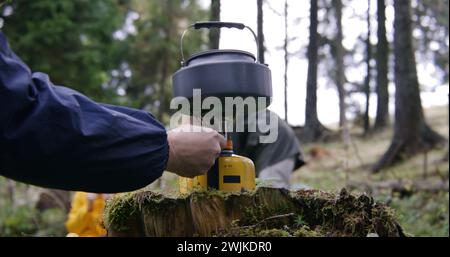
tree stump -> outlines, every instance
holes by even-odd
[[[108,232],[108,236],[365,236],[369,235],[388,236],[404,236],[403,230],[396,220],[393,211],[388,207],[379,203],[374,203],[372,198],[364,194],[358,196],[350,194],[344,189],[337,195],[317,190],[306,190],[290,191],[282,189],[266,188],[262,187],[253,192],[237,193],[228,193],[216,191],[196,192],[189,195],[170,196],[149,191],[140,191],[118,195],[109,201],[105,209],[104,224]]]

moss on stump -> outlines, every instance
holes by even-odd
[[[108,201],[104,216],[104,223],[109,236],[313,236],[365,236],[369,235],[388,236],[405,236],[391,209],[383,204],[375,203],[372,198],[364,194],[357,196],[350,194],[344,189],[337,195],[317,190],[305,190],[291,191],[262,187],[253,192],[241,193],[226,193],[217,191],[195,192],[189,195],[175,196],[170,196],[148,191],[141,191],[119,195]]]

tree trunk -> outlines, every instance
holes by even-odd
[[[66,213],[70,211],[72,198],[72,195],[70,191],[61,190],[53,189],[45,189],[41,191],[40,191],[38,200],[35,205],[35,208],[41,212],[48,209],[55,208],[59,208],[63,209]]]
[[[169,65],[170,51],[168,48],[170,44],[172,34],[171,23],[172,25],[172,20],[171,16],[173,8],[173,1],[165,1],[165,7],[166,13],[168,16],[168,22],[163,28],[165,36],[165,40],[166,46],[163,51],[161,63],[160,77],[159,81],[160,89],[160,104],[159,108],[158,117],[159,121],[164,122],[164,115],[167,110],[166,104],[167,100],[166,91],[166,87],[168,86],[167,79],[169,75]]]
[[[220,36],[220,29],[213,29],[209,30],[209,44],[211,49],[217,49],[219,48]],[[220,0],[211,0],[210,20],[213,21],[220,21],[220,9],[221,3],[220,5]]]
[[[163,58],[161,68],[161,75],[159,85],[160,83],[160,102],[158,116],[159,121],[163,122],[164,114],[166,111],[166,92],[167,80],[168,70],[167,72],[168,67],[167,54],[164,55],[167,55]]]
[[[379,203],[374,203],[373,199],[365,194],[358,196],[351,195],[344,189],[337,195],[316,190],[310,190],[288,191],[284,189],[264,188],[259,188],[253,192],[234,194],[216,191],[198,192],[189,195],[171,196],[146,191],[117,195],[107,203],[104,216],[104,223],[109,236],[240,236],[366,236],[370,233],[376,233],[380,236],[404,236],[402,229],[391,213],[389,207]]]
[[[449,161],[449,143],[447,140],[447,143],[446,148],[447,148],[446,152],[443,157],[442,160],[444,162]],[[448,94],[449,101],[448,104],[448,108],[449,112],[447,117],[448,119],[447,123],[449,123],[450,121],[449,119],[450,115],[450,94]]]
[[[371,78],[371,64],[370,64],[372,56],[372,49],[370,37],[371,37],[371,25],[370,4],[370,0],[368,0],[367,19],[367,28],[368,30],[366,42],[366,61],[367,71],[365,81],[365,86],[364,91],[366,99],[366,103],[364,117],[364,134],[365,136],[369,132],[370,126],[369,107],[370,109],[370,96],[371,90],[370,86]]]
[[[284,98],[285,120],[287,124],[288,122],[288,101],[287,97],[288,77],[287,78],[289,60],[288,45],[289,38],[288,37],[288,5],[287,0],[285,0],[284,11],[284,17],[285,33],[285,37],[283,49],[284,53]]]
[[[344,48],[342,44],[343,39],[342,18],[342,0],[334,0],[335,9],[336,13],[337,31],[336,40],[336,84],[338,92],[339,102],[339,124],[342,130],[346,130],[345,129],[347,125],[346,114],[346,106],[345,99],[346,95],[344,86],[345,82],[344,63]]]
[[[264,0],[257,0],[257,26],[258,46],[258,59],[259,59],[261,63],[265,63],[265,43],[263,27],[264,18],[263,17],[263,6]]]
[[[8,179],[6,179],[7,185],[7,189],[8,195],[7,193],[11,206],[15,206],[16,192],[15,187],[16,189],[16,184],[14,180]]]
[[[307,85],[306,100],[304,134],[304,141],[310,142],[312,141],[316,141],[322,137],[324,130],[324,128],[318,118],[317,109],[317,79],[318,57],[318,34],[317,30],[318,24],[318,4],[316,0],[310,0],[310,20],[309,35],[308,58],[308,66]]]
[[[389,111],[388,72],[389,45],[386,36],[386,28],[385,24],[386,20],[385,13],[385,0],[377,0],[377,19],[378,23],[377,36],[378,40],[376,54],[376,68],[377,72],[376,79],[377,108],[374,129],[381,129],[386,128],[389,124]]]
[[[419,86],[416,68],[416,64],[412,42],[412,36],[410,6],[410,0],[404,0],[402,1],[394,1],[395,16],[394,27],[395,82],[396,87],[395,100],[395,116],[394,135],[390,146],[387,151],[381,159],[375,166],[373,171],[378,172],[384,167],[392,164],[406,157],[408,157],[433,147],[440,143],[445,141],[444,138],[435,132],[426,124],[421,103]]]

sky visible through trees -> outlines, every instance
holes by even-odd
[[[306,51],[309,37],[309,1],[289,1],[290,17],[288,34],[295,39],[290,42],[288,51],[292,54],[289,64],[289,82],[288,86],[289,122],[293,125],[303,125],[306,93],[307,63]],[[264,27],[266,46],[266,61],[271,69],[273,78],[274,100],[270,108],[283,117],[284,113],[284,95],[283,80],[284,64],[282,48],[284,38],[283,17],[278,14],[283,14],[284,1],[266,1],[264,8]],[[354,83],[363,83],[366,72],[365,57],[364,38],[367,33],[366,15],[367,9],[367,1],[343,1],[344,6],[343,13],[343,45],[346,50],[356,50],[352,55],[348,54],[345,59],[347,80]],[[445,105],[448,101],[448,87],[437,87],[445,84],[441,80],[444,75],[433,63],[431,59],[424,60],[422,57],[417,64],[419,82],[422,88],[422,103],[424,108],[435,105]],[[338,100],[335,86],[328,77],[325,65],[323,61],[319,66],[318,83],[318,116],[324,124],[337,123],[339,119]],[[256,28],[256,1],[227,0],[222,2],[221,20],[231,20],[245,23],[252,27]],[[238,43],[233,39],[240,33],[232,30],[223,30],[221,37],[221,47],[242,49],[255,53],[255,46],[250,36],[241,38]],[[393,44],[393,30],[394,12],[392,1],[388,0],[386,10],[386,26],[388,43]],[[377,0],[371,0],[372,29],[371,42],[375,48],[377,41],[377,22],[376,18]],[[393,59],[391,55],[390,59],[389,90],[391,96],[390,101],[390,112],[392,115],[394,108],[394,97],[395,87],[393,81]],[[375,118],[376,110],[375,77],[373,75],[371,84],[372,90],[370,101],[370,117]],[[353,94],[351,100],[363,111],[365,99],[364,93]],[[326,28],[323,24],[319,24],[319,33],[332,34],[334,28]],[[326,14],[322,7],[319,11],[319,20],[323,20]],[[354,67],[351,62],[360,64]],[[328,106],[337,106],[332,109]],[[352,118],[350,112],[348,118]]]
[[[184,28],[195,21],[209,19],[210,0],[175,1],[171,6],[159,5],[157,0],[146,2],[134,0],[80,1],[75,5],[68,1],[53,2],[44,0],[26,6],[22,0],[6,1],[0,9],[1,23],[16,51],[34,69],[50,73],[55,82],[71,86],[98,100],[121,104],[148,110],[164,120],[163,113],[169,114],[168,106],[171,96],[170,76],[179,68],[179,38]],[[413,32],[416,49],[417,66],[423,106],[442,105],[448,102],[448,85],[443,88],[445,74],[435,64],[435,58],[441,63],[449,62],[441,57],[448,55],[448,20],[446,33],[431,19],[435,16],[443,24],[442,7],[447,1],[413,0],[415,26]],[[288,0],[289,11],[288,24],[289,45],[287,50],[289,59],[287,96],[289,113],[289,123],[293,125],[303,125],[306,93],[307,63],[307,50],[309,35],[309,1]],[[366,50],[365,38],[367,34],[367,1],[355,1],[343,0],[342,20],[345,74],[348,81],[344,85],[348,92],[362,87],[366,74],[365,54]],[[274,98],[270,108],[284,118],[284,16],[284,1],[265,0],[263,5],[266,54],[266,62],[272,70]],[[319,48],[318,85],[318,117],[325,124],[336,123],[339,119],[339,105],[334,80],[332,76],[333,62],[332,49],[328,43]],[[256,1],[222,0],[220,15],[222,21],[242,22],[256,30],[257,5]],[[250,34],[232,29],[223,29],[220,39],[220,48],[242,49],[256,54],[256,45]],[[335,36],[336,27],[330,0],[320,0],[318,14],[319,22],[318,31],[324,40],[332,40]],[[185,39],[187,51],[191,53],[208,48],[206,31],[192,33]],[[349,120],[356,114],[364,113],[365,97],[361,91],[347,98]],[[394,11],[391,0],[387,0],[386,15],[387,40],[392,48]],[[377,0],[371,0],[371,42],[374,51],[377,41]],[[393,58],[391,53],[389,60],[389,73],[390,115],[394,109]],[[376,112],[376,77],[374,73],[371,78],[370,115],[373,119]],[[44,53],[53,45],[51,52],[60,51],[59,57],[36,58],[36,52]],[[38,19],[25,23],[17,20],[21,13],[32,12]],[[74,23],[70,20],[74,17],[85,17]],[[21,36],[24,31],[32,31],[25,37]],[[56,63],[67,62],[64,68]],[[57,36],[63,31],[70,32],[62,36]],[[96,8],[104,12],[89,12]],[[375,57],[371,62],[373,70],[375,66]],[[72,6],[83,5],[75,11]]]

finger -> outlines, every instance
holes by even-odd
[[[198,172],[202,171],[200,172],[206,173],[210,168],[214,166],[216,158],[214,157],[215,156],[209,155],[208,159],[203,161],[200,168],[199,166]]]
[[[218,140],[219,144],[222,150],[223,149],[227,147],[227,141],[224,136],[220,135],[222,134],[217,133],[217,136],[216,136]]]
[[[218,151],[215,152],[214,160],[218,158],[220,156],[221,152],[220,146],[218,150]],[[210,166],[214,165],[214,161],[213,164]]]
[[[213,129],[208,127],[202,126],[192,125],[194,126],[190,126],[194,129],[194,131],[198,132],[207,133],[213,133],[217,132]]]

